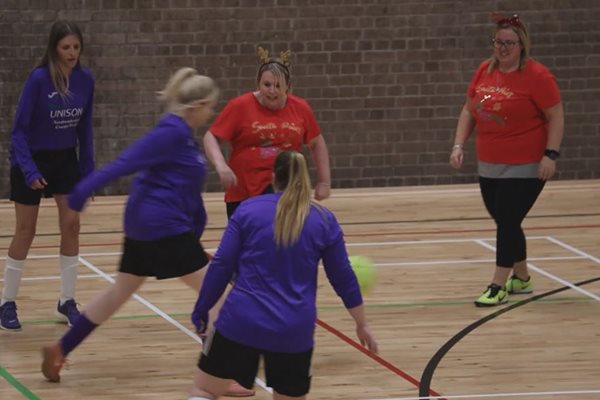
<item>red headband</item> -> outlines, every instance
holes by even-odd
[[[498,15],[495,15],[494,18],[495,21],[498,26],[509,25],[513,26],[519,29],[524,29],[524,25],[520,22],[519,17],[517,14],[513,14],[510,18],[502,17]]]

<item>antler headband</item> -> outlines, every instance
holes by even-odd
[[[280,52],[279,58],[278,60],[274,60],[269,57],[269,51],[259,46],[257,51],[260,63],[262,65],[273,62],[283,65],[287,68],[290,64],[291,50],[287,50]]]
[[[280,52],[280,55],[278,59],[269,57],[269,52],[263,48],[259,46],[257,51],[260,63],[260,66],[257,75],[259,79],[265,69],[271,64],[276,64],[282,67],[283,72],[285,76],[286,81],[289,85],[290,74],[289,69],[290,64],[291,50],[287,50]]]

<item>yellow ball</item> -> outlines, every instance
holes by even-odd
[[[357,278],[362,294],[368,294],[372,289],[376,282],[376,271],[374,266],[370,259],[363,256],[355,255],[353,256],[349,256],[349,260],[353,270]]]

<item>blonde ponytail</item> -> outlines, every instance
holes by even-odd
[[[215,82],[209,77],[201,75],[193,68],[186,67],[180,69],[173,74],[162,91],[158,92],[158,99],[166,103],[168,111],[180,111],[186,108],[192,103],[199,100],[210,99],[216,99],[219,92]]]
[[[310,210],[311,202],[311,189],[309,175],[306,161],[303,155],[294,151],[286,151],[279,154],[275,162],[275,185],[277,190],[284,190],[277,204],[274,228],[274,238],[277,245],[287,247],[295,243],[298,239]]]

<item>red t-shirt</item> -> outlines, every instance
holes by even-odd
[[[523,70],[518,70],[508,73],[502,73],[496,68],[490,73],[486,72],[490,61],[483,62],[476,71],[468,89],[468,95],[471,100],[471,111],[476,121],[477,135],[476,147],[479,161],[493,163],[518,164],[540,162],[547,143],[548,125],[543,110],[552,107],[561,101],[559,89],[554,76],[547,68],[538,62],[530,59]]]
[[[225,202],[237,202],[262,193],[272,180],[273,167],[275,158],[281,151],[288,150],[301,151],[303,144],[309,142],[320,135],[320,130],[311,108],[305,100],[292,95],[288,95],[286,105],[282,108],[275,111],[261,105],[253,93],[249,92],[233,99],[229,102],[208,130],[220,139],[231,143],[232,150],[228,163],[238,179],[238,184],[225,192]]]

